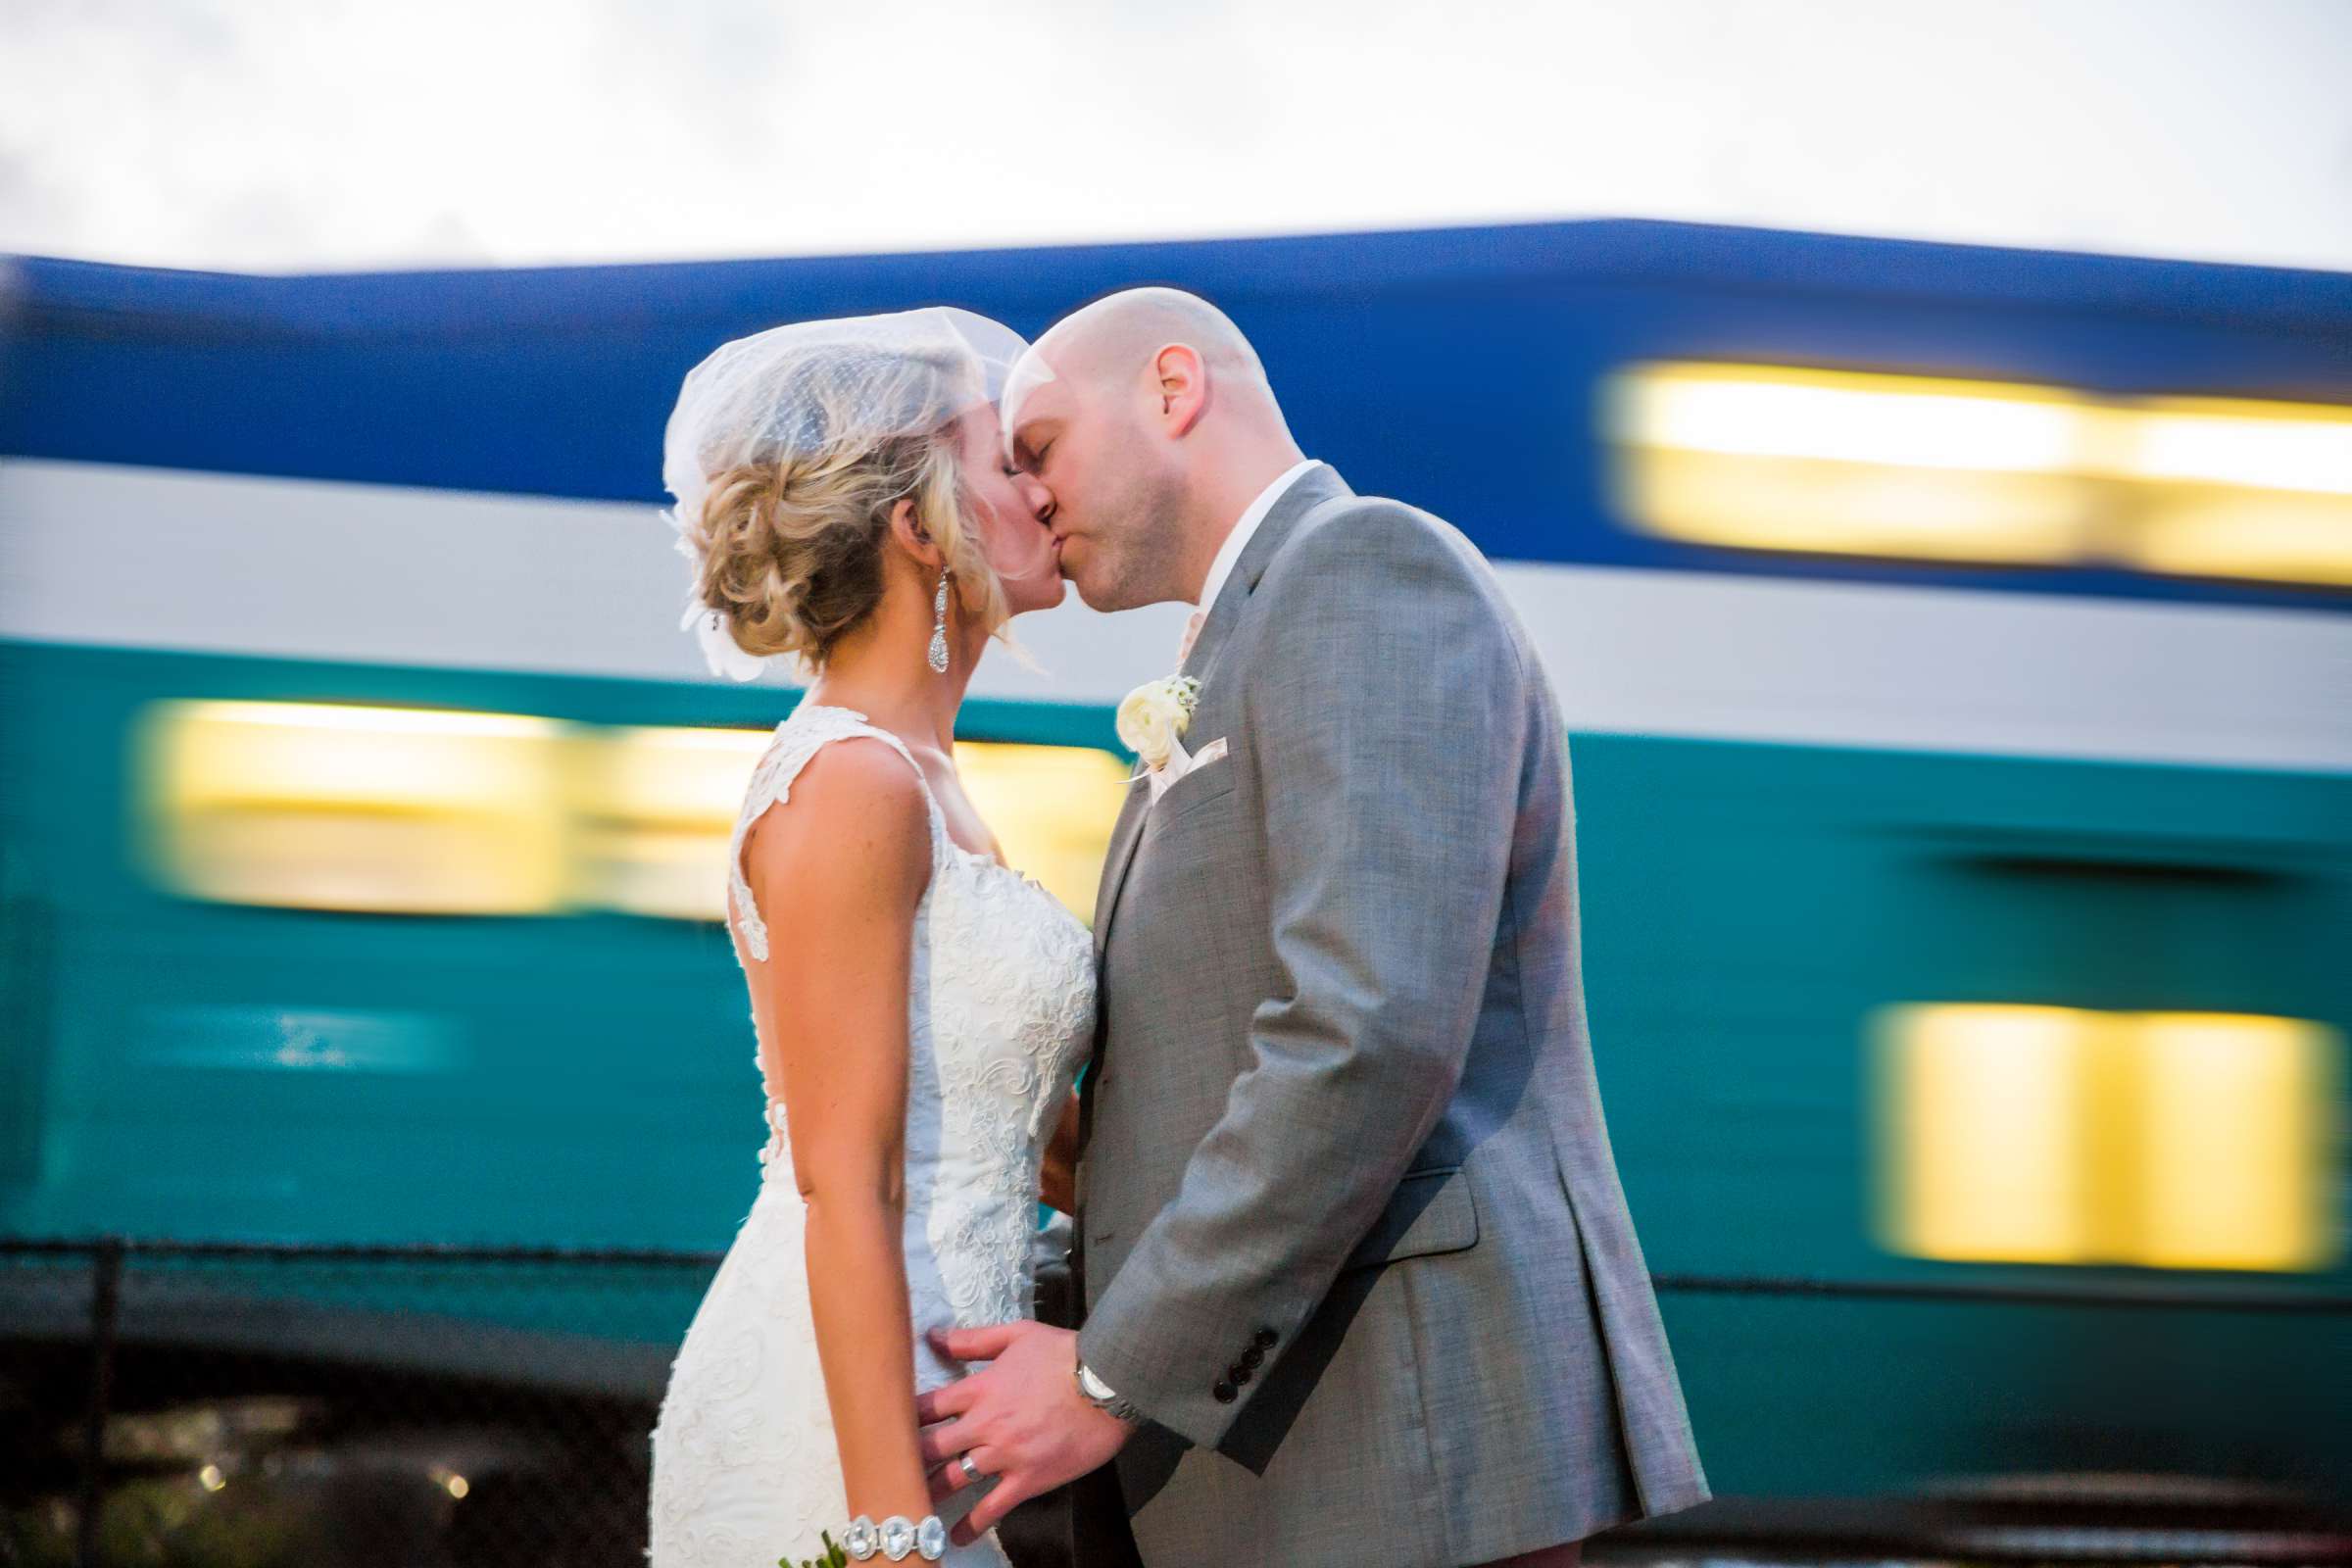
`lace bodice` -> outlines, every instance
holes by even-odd
[[[1071,1087],[1093,1021],[1094,984],[1091,939],[1084,926],[1037,881],[954,840],[922,770],[901,739],[852,710],[804,704],[783,724],[754,774],[729,846],[730,910],[753,959],[769,957],[766,925],[744,877],[742,849],[750,829],[768,808],[788,802],[791,783],[822,745],[854,735],[883,741],[906,760],[923,789],[932,849],[931,877],[915,912],[909,1026],[909,1115],[927,1078],[976,1115],[986,1152],[1010,1157],[1038,1140]],[[782,1107],[770,1102],[771,1141],[761,1159],[771,1165],[783,1154]],[[1012,1173],[992,1159],[961,1174],[994,1178]],[[910,1192],[918,1159],[910,1124],[907,1155]],[[949,1159],[984,1151],[952,1151],[943,1146],[927,1152]],[[1033,1200],[1034,1183],[1021,1190]]]
[[[987,1324],[1029,1315],[1042,1142],[1065,1101],[1093,1029],[1095,990],[1091,936],[1039,883],[955,842],[924,779],[932,869],[913,920],[908,1007],[905,1247],[918,1390],[939,1386],[963,1370],[939,1359],[923,1338],[929,1327]],[[760,1194],[681,1347],[656,1434],[651,1551],[656,1568],[769,1568],[786,1552],[814,1553],[818,1529],[838,1529],[848,1516],[809,1309],[803,1250],[805,1212],[792,1173],[783,1106],[769,1100]],[[744,876],[741,851],[752,824],[789,799],[793,779],[823,745],[856,735],[883,741],[924,776],[905,743],[850,710],[804,703],[783,723],[755,770],[729,846],[728,902],[744,970],[754,985],[769,957],[768,928]],[[951,1563],[1001,1563],[993,1540],[951,1553]]]

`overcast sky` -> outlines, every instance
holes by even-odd
[[[1326,229],[1581,216],[1648,216],[2352,269],[2352,0],[1642,0],[1381,5],[1375,0],[0,0],[0,250],[259,270],[763,255]]]

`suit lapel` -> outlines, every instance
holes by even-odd
[[[1326,502],[1353,494],[1332,466],[1319,464],[1296,479],[1269,510],[1239,558],[1189,655],[1181,672],[1199,675],[1205,689],[1215,670],[1218,656],[1270,564],[1298,521]]]
[[[1111,917],[1148,812],[1151,786],[1139,780],[1128,785],[1128,795],[1111,835],[1096,904],[1093,935],[1098,963],[1105,946]]]
[[[1334,468],[1319,464],[1296,479],[1263,517],[1225,583],[1179,673],[1197,674],[1202,681],[1203,701],[1221,650],[1276,552],[1298,521],[1323,503],[1353,494]],[[1148,784],[1134,783],[1116,823],[1108,848],[1095,910],[1094,939],[1098,962],[1103,953],[1123,886],[1148,819],[1152,792]]]

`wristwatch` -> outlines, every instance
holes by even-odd
[[[1080,1395],[1089,1404],[1131,1426],[1140,1424],[1145,1418],[1141,1410],[1130,1401],[1120,1396],[1080,1359],[1075,1366],[1075,1378]]]

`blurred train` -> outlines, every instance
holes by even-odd
[[[1035,333],[1068,307],[1120,285],[1171,282],[1216,299],[1257,343],[1301,444],[1364,492],[1401,496],[1461,525],[1493,560],[1546,662],[1570,724],[1594,1048],[1618,1163],[1653,1268],[1663,1279],[2081,1288],[2081,1300],[1669,1289],[1662,1298],[1710,1477],[1730,1499],[1886,1498],[2074,1472],[2352,1495],[2343,1046],[2352,1001],[2352,276],[1634,221],[817,260],[330,276],[225,276],[18,259],[0,295],[0,1235],[719,1248],[749,1202],[763,1127],[742,986],[715,916],[724,835],[749,763],[794,693],[712,681],[677,625],[686,577],[659,510],[660,432],[682,372],[719,341],[786,320],[953,302]],[[1084,914],[1124,770],[1109,707],[1169,657],[1179,607],[1097,618],[1072,602],[1018,628],[1029,662],[992,651],[967,716],[965,765],[1009,849]],[[648,1397],[700,1280],[611,1300],[407,1296],[389,1274],[340,1307],[558,1337],[565,1375]],[[211,1353],[162,1306],[124,1322],[157,1355]]]

